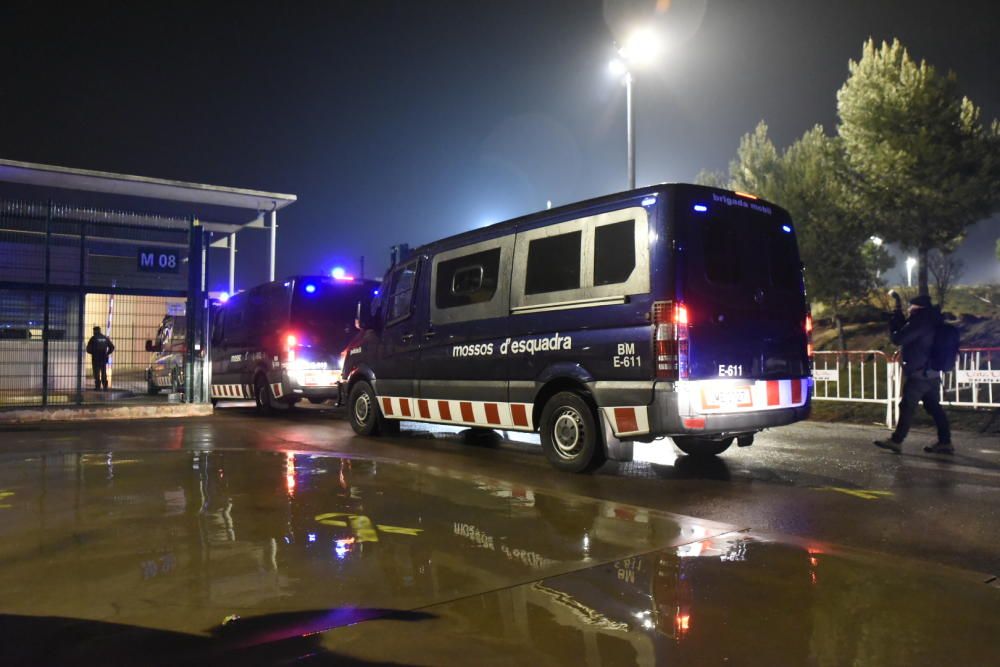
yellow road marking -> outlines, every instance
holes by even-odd
[[[313,519],[324,525],[340,527],[345,527],[349,525],[359,541],[378,541],[377,530],[385,533],[418,536],[424,529],[402,527],[382,524],[375,524],[366,516],[340,512],[318,514]]]
[[[818,490],[827,490],[842,493],[866,500],[873,500],[894,495],[892,491],[876,490],[853,489],[840,487],[822,487]]]

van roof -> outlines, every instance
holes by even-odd
[[[712,190],[754,199],[762,203],[783,211],[781,206],[753,195],[711,186],[679,182],[661,183],[630,190],[622,191],[531,213],[487,226],[435,240],[412,249],[406,257],[406,260],[414,256],[444,248],[457,247],[473,241],[491,238],[524,224],[528,224],[550,217],[601,206],[618,201],[659,193],[680,187]]]
[[[416,255],[433,250],[442,245],[461,245],[461,242],[474,240],[480,237],[489,237],[506,231],[519,225],[533,222],[547,217],[560,215],[577,210],[598,206],[616,201],[655,193],[681,185],[688,185],[681,183],[661,183],[644,187],[601,196],[527,214],[480,228],[435,240],[412,249],[403,262]]]

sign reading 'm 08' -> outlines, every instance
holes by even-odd
[[[168,250],[161,248],[142,248],[141,246],[138,250],[138,271],[143,272],[168,273],[177,273],[181,262],[180,253],[176,250]]]

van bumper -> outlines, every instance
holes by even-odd
[[[697,413],[690,411],[687,405],[681,405],[682,399],[671,383],[659,384],[654,388],[654,398],[648,412],[651,436],[696,435],[712,436],[716,435],[755,432],[768,428],[791,424],[808,418],[811,410],[811,400],[807,394],[804,404],[799,406],[725,413]]]

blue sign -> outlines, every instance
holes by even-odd
[[[160,248],[138,248],[138,271],[143,272],[166,273],[178,273],[181,262],[180,252],[177,250],[168,250]]]

